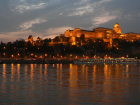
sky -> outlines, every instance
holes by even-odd
[[[92,31],[95,28],[101,27],[113,29],[114,25],[117,21],[119,23],[121,27],[122,33],[130,33],[128,32],[140,33],[140,0],[0,0],[0,41],[7,42],[11,42],[22,39],[27,40],[29,35],[32,35],[34,40],[38,37],[43,38],[41,39],[49,38],[53,39],[54,37],[59,35],[60,34],[64,34],[65,31],[69,29],[72,30],[76,28],[80,28],[86,30]]]

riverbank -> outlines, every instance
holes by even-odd
[[[58,63],[66,64],[73,63],[73,60],[67,59],[50,59],[38,58],[40,59],[34,58],[24,58],[26,59],[22,58],[18,59],[14,58],[2,58],[0,59],[3,63],[8,64],[12,64],[10,63],[17,64],[60,64]]]

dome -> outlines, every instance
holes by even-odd
[[[115,31],[120,34],[121,34],[121,28],[119,24],[117,22],[114,26],[114,31]]]
[[[80,28],[76,28],[73,30],[82,30]]]
[[[120,26],[117,22],[114,26],[114,28],[118,28],[119,27],[120,29]]]

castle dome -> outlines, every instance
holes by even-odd
[[[80,28],[75,28],[74,31],[81,30]]]
[[[120,34],[121,34],[121,29],[119,24],[117,22],[114,26],[114,31],[115,31]]]
[[[117,22],[114,26],[114,28],[120,28],[120,26]]]

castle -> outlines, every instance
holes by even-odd
[[[78,40],[82,37],[84,37],[85,41],[85,42],[86,43],[82,42],[83,45],[86,44],[87,41],[92,40],[92,42],[94,42],[98,39],[103,40],[103,41],[108,43],[110,46],[111,48],[112,46],[112,42],[114,38],[115,40],[115,38],[124,40],[134,42],[132,41],[139,40],[140,40],[140,34],[134,33],[127,33],[125,34],[121,33],[121,28],[119,24],[117,22],[114,26],[114,29],[110,29],[101,27],[93,29],[92,31],[85,30],[79,29],[81,28],[76,28],[73,30],[66,30],[64,34],[60,34],[59,36],[56,36],[56,38],[52,39],[50,43],[49,41],[49,45],[52,46],[56,44],[58,44],[62,43],[64,45],[68,45],[70,43],[71,45],[75,45],[81,40]],[[33,42],[33,40],[32,36],[29,36],[28,41]]]
[[[82,30],[79,28],[77,28],[73,30],[66,30],[65,35],[65,37],[80,37],[83,33],[85,36],[85,38],[97,38],[95,39],[100,38],[98,39],[103,38],[117,38],[120,34],[121,36],[121,29],[119,24],[117,22],[114,26],[114,29],[102,28],[103,27],[93,29],[93,31]]]

